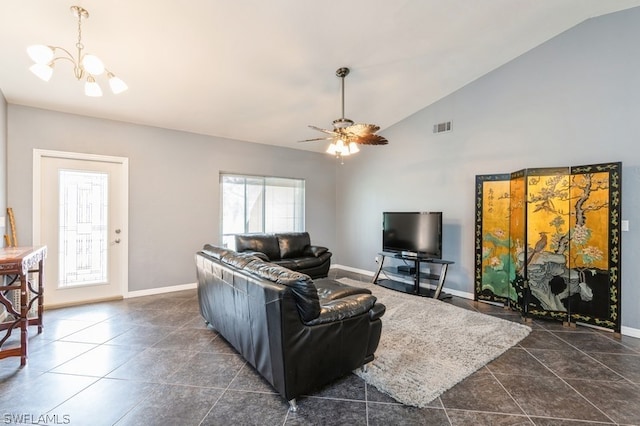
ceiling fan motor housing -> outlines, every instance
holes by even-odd
[[[343,78],[347,76],[350,72],[350,69],[346,67],[341,67],[336,71],[336,75],[341,78]]]
[[[354,121],[350,119],[342,117],[342,118],[337,119],[332,121],[334,128],[343,128],[348,127],[354,124]]]

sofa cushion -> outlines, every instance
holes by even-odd
[[[235,234],[235,248],[237,252],[249,251],[260,252],[267,256],[269,260],[277,260],[281,258],[280,253],[280,249],[278,239],[275,234]]]
[[[267,262],[270,261],[269,257],[265,254],[261,252],[253,251],[244,251],[243,254],[254,256],[262,260]]]
[[[235,267],[239,269],[245,269],[250,263],[255,262],[261,262],[263,261],[253,255],[242,253],[238,253],[230,251],[220,258],[221,261]]]
[[[219,260],[226,254],[230,252],[230,250],[221,247],[210,245],[212,244],[205,244],[203,248],[203,251],[207,254]]]
[[[323,259],[315,257],[302,257],[300,258],[291,259],[290,261],[294,263],[294,267],[291,269],[298,270],[303,270],[313,268],[318,266],[323,263]]]
[[[306,232],[296,232],[292,233],[281,233],[277,234],[280,256],[282,259],[295,258],[301,257],[305,255],[305,251],[310,245],[310,235]]]
[[[325,278],[321,279],[314,280],[315,287],[316,286],[321,305],[325,302],[342,298],[356,294],[372,294],[370,290],[362,287],[351,286],[329,278]]]
[[[262,279],[265,279],[290,288],[293,294],[299,314],[302,320],[306,322],[315,319],[320,313],[320,305],[317,290],[312,280],[308,275],[297,272],[272,263],[264,262],[252,256],[254,260],[246,265],[243,270]]]
[[[304,253],[305,256],[319,257],[323,254],[328,252],[328,248],[327,247],[317,246],[313,246],[309,245],[311,246],[306,247]]]
[[[376,303],[376,297],[370,294],[355,294],[338,299],[330,301],[322,305],[320,313],[317,317],[310,321],[306,322],[307,325],[314,325],[330,323],[363,314],[367,313]]]
[[[296,263],[296,259],[280,259],[282,260],[276,260],[271,262],[275,264],[292,270],[297,270],[299,269]]]

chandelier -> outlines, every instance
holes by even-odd
[[[87,10],[79,6],[71,6],[70,10],[74,16],[78,18],[78,39],[75,46],[77,50],[77,56],[75,56],[67,50],[59,46],[37,45],[32,45],[27,48],[27,52],[34,63],[29,69],[38,77],[45,81],[49,81],[53,73],[54,64],[59,60],[69,60],[73,65],[74,74],[77,80],[82,80],[86,78],[84,89],[85,95],[92,97],[100,97],[103,93],[101,87],[96,81],[96,77],[105,73],[111,90],[115,95],[127,90],[128,87],[124,81],[117,77],[105,67],[103,63],[97,56],[84,53],[84,46],[82,42],[82,18],[86,19],[90,16]],[[56,56],[58,51],[64,54]]]

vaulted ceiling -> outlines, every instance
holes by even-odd
[[[301,140],[321,136],[306,125],[330,128],[332,120],[341,117],[340,82],[334,71],[345,65],[352,71],[345,81],[345,116],[357,122],[374,123],[385,129],[551,38],[589,18],[640,5],[640,0],[346,0],[339,2],[300,0],[191,0],[182,2],[166,0],[96,0],[92,1],[4,0],[0,1],[0,89],[9,103],[260,143],[321,151],[327,147],[323,142],[297,143]],[[107,90],[102,98],[87,98],[83,93],[83,84],[76,80],[70,63],[57,62],[52,79],[46,84],[27,70],[31,64],[25,48],[35,43],[61,46],[73,51],[77,36],[77,22],[68,9],[75,3],[89,10],[90,18],[83,22],[83,41],[87,52],[98,55],[112,71],[128,83],[129,91],[116,96]]]

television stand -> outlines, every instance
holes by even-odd
[[[381,257],[377,270],[372,280],[372,283],[391,289],[404,292],[442,300],[444,299],[451,298],[451,295],[442,292],[448,266],[455,263],[452,261],[397,253],[382,252],[378,253]],[[385,258],[393,258],[413,262],[413,266],[408,268],[384,267]],[[420,272],[420,263],[440,265],[440,269],[439,274]],[[420,287],[420,280],[423,279],[430,281],[438,281],[435,289]],[[413,284],[392,279],[398,277],[413,277]],[[385,279],[379,279],[381,272],[388,278]]]

